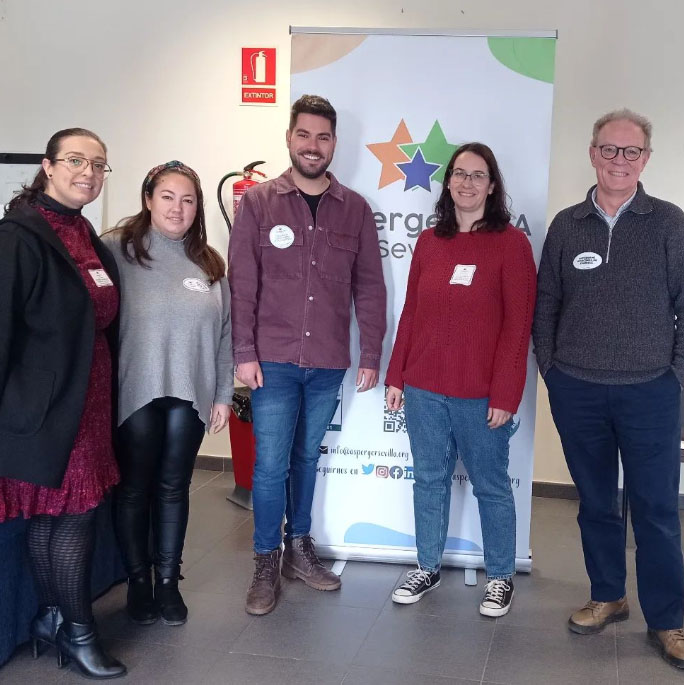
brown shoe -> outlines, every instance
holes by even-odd
[[[280,563],[282,552],[280,548],[266,554],[255,554],[254,558],[256,566],[251,586],[248,591],[245,607],[246,612],[253,615],[263,615],[272,611],[276,606],[281,589],[280,572]]]
[[[300,578],[309,586],[318,590],[327,591],[338,590],[341,586],[341,580],[339,576],[325,568],[318,558],[314,547],[313,540],[309,535],[285,540],[285,547],[283,559],[282,575],[291,579]]]
[[[684,629],[661,630],[648,630],[648,636],[650,640],[659,650],[663,659],[677,668],[684,669]]]
[[[626,620],[629,616],[629,609],[626,597],[620,599],[612,602],[600,602],[591,600],[581,609],[572,614],[568,621],[569,630],[579,634],[592,634],[600,632],[610,623]]]

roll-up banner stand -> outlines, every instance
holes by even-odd
[[[413,472],[412,459],[403,411],[388,412],[384,400],[384,377],[403,304],[411,258],[419,232],[435,225],[434,206],[440,192],[447,162],[459,145],[475,140],[491,146],[503,171],[515,226],[528,236],[538,263],[545,233],[556,32],[454,32],[292,27],[291,101],[308,92],[328,98],[338,112],[337,147],[331,170],[340,181],[365,196],[374,213],[388,294],[388,332],[384,344],[379,387],[360,395],[354,391],[359,348],[356,324],[352,326],[352,365],[340,392],[338,406],[321,447],[314,504],[312,533],[322,557],[412,563],[416,558],[412,492]],[[529,351],[527,382],[511,439],[509,472],[515,498],[517,517],[516,569],[531,571],[530,524],[537,367]],[[479,513],[467,473],[459,458],[454,475],[449,526],[443,564],[471,568],[484,568]]]

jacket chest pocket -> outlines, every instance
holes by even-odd
[[[323,262],[320,271],[322,277],[331,280],[346,283],[350,283],[354,263],[359,250],[359,236],[327,230],[325,231],[326,241]]]
[[[294,235],[292,244],[287,247],[277,247],[272,243],[270,238],[272,227],[259,228],[259,244],[261,251],[261,269],[263,278],[282,279],[297,279],[303,277],[303,228],[291,228]]]

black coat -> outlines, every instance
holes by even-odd
[[[95,319],[92,301],[78,268],[58,236],[38,211],[26,204],[8,213],[0,222],[0,475],[54,488],[61,485],[83,412],[93,354]],[[91,228],[92,244],[105,270],[119,289],[118,271],[114,259]],[[116,361],[118,346],[118,318],[107,330],[112,359]],[[114,373],[111,386],[116,389],[117,377]]]

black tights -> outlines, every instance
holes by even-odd
[[[82,514],[66,514],[58,516],[42,515],[33,516],[30,520],[28,531],[28,549],[40,604],[44,606],[59,606],[65,620],[80,623],[92,622],[91,594],[90,589],[92,560],[94,544],[94,527],[96,510],[94,509]]]
[[[121,475],[121,482],[116,492],[116,526],[128,574],[131,578],[149,573],[151,562],[148,550],[150,515],[155,541],[154,562],[157,574],[164,578],[178,578],[189,511],[189,487],[195,460],[204,435],[204,426],[191,402],[169,397],[154,400],[132,414],[120,427],[118,433],[118,456]]]

